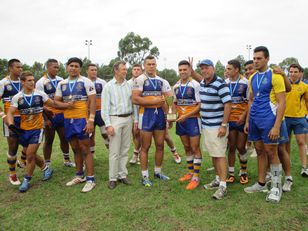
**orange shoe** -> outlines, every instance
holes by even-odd
[[[192,190],[196,189],[199,185],[200,184],[199,180],[195,179],[192,179],[186,187],[186,190]]]
[[[243,184],[247,184],[249,182],[248,177],[248,175],[246,174],[242,174],[240,177],[240,183]]]
[[[231,175],[230,175],[226,181],[228,183],[234,183],[235,179],[235,177]]]
[[[184,182],[192,179],[193,175],[194,174],[188,174],[190,173],[186,174],[178,180],[181,182]]]

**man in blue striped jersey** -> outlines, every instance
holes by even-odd
[[[207,58],[199,63],[199,66],[201,70],[202,76],[198,74],[191,68],[193,78],[200,82],[200,90],[201,108],[200,112],[202,125],[202,131],[205,145],[212,159],[216,174],[216,178],[211,183],[204,185],[204,189],[217,189],[213,196],[214,199],[221,199],[227,194],[226,186],[227,166],[227,162],[225,154],[227,146],[228,126],[228,121],[231,109],[231,100],[230,91],[224,80],[216,75],[214,65],[212,61]],[[192,65],[192,58],[190,62]]]

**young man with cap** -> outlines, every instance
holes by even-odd
[[[78,58],[74,57],[68,60],[66,69],[69,75],[69,77],[58,84],[55,96],[55,101],[72,102],[75,107],[64,110],[64,120],[65,138],[69,141],[75,156],[76,168],[77,172],[74,178],[65,185],[67,186],[71,186],[87,181],[81,192],[89,192],[95,187],[94,172],[93,156],[90,151],[90,144],[89,135],[93,132],[96,107],[95,105],[96,93],[94,85],[88,78],[80,75],[82,65],[82,61]],[[85,158],[85,160],[87,175],[88,176],[84,177],[83,164]]]
[[[71,167],[75,167],[75,163],[70,161],[69,152],[69,145],[65,138],[64,133],[64,119],[63,110],[58,109],[51,107],[46,106],[46,109],[52,112],[52,116],[45,115],[45,129],[44,127],[45,138],[43,148],[44,158],[47,165],[51,164],[52,147],[55,135],[55,132],[57,132],[59,138],[61,151],[62,150],[64,162],[64,166]],[[44,92],[48,95],[50,99],[54,99],[55,94],[58,83],[64,79],[61,77],[57,76],[59,69],[59,65],[57,60],[53,59],[49,59],[46,63],[47,69],[47,73],[41,78],[37,81],[36,85],[36,89]]]
[[[231,108],[231,100],[230,91],[227,85],[223,79],[215,74],[215,70],[213,62],[209,59],[205,59],[198,64],[201,70],[202,77],[193,70],[191,64],[192,76],[198,81],[200,81],[200,89],[201,107],[200,111],[202,127],[202,131],[205,145],[212,159],[216,174],[216,178],[211,183],[204,185],[204,189],[217,189],[213,195],[213,198],[218,200],[223,198],[227,192],[226,178],[227,176],[227,161],[225,153],[227,148],[228,126],[228,120],[230,116]],[[190,62],[192,65],[192,58]]]

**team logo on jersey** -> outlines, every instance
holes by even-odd
[[[97,84],[95,85],[96,89],[97,92],[101,92],[102,88],[100,84]]]
[[[20,97],[19,102],[20,105],[24,104],[24,100],[25,99],[21,98]]]
[[[262,82],[263,85],[265,85],[269,82],[268,81],[265,77]]]
[[[11,85],[7,85],[7,89],[8,91],[12,91],[12,89],[13,89]]]
[[[40,103],[40,96],[36,96],[34,99],[34,102],[38,104]]]
[[[192,88],[188,87],[186,92],[187,94],[187,96],[191,97],[193,93]]]
[[[62,91],[66,91],[67,87],[67,86],[68,85],[64,84],[60,87],[62,87]]]
[[[93,86],[89,87],[89,91],[93,91],[95,89],[92,87]],[[80,90],[79,88],[78,90]]]
[[[51,83],[47,83],[46,88],[47,90],[51,90],[52,88],[52,87]]]
[[[83,90],[82,89],[82,83],[78,82],[80,83],[77,83],[76,89],[79,91]],[[90,86],[90,90],[91,92],[93,90],[93,87],[91,87]],[[92,88],[92,89],[91,91],[91,89]]]
[[[149,80],[145,80],[144,84],[145,86],[149,86],[150,84]]]

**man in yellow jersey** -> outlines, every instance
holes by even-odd
[[[305,117],[307,112],[308,104],[308,85],[304,83],[301,79],[300,72],[301,67],[297,64],[292,64],[289,68],[289,79],[292,85],[292,89],[291,92],[287,93],[286,100],[286,105],[285,118],[288,132],[289,136],[289,141],[287,145],[287,150],[290,156],[291,152],[290,146],[291,142],[291,135],[292,131],[294,132],[299,151],[300,158],[302,167],[301,172],[302,177],[308,177],[307,161],[306,152],[306,141],[305,136],[308,132],[308,125]]]
[[[51,178],[53,170],[46,165],[41,157],[37,155],[37,151],[42,140],[43,134],[43,107],[44,103],[50,106],[62,108],[67,108],[71,106],[67,103],[58,103],[55,105],[54,101],[49,98],[46,93],[36,90],[33,74],[30,72],[24,72],[20,78],[23,90],[21,91],[12,98],[11,104],[7,116],[7,121],[8,127],[12,130],[19,131],[19,142],[26,150],[27,162],[26,169],[26,173],[23,181],[19,188],[19,192],[25,192],[29,189],[31,180],[36,164],[40,167],[43,172],[43,176],[42,180],[45,181]],[[18,110],[21,116],[20,125],[20,129],[14,125],[14,113]]]
[[[78,58],[74,57],[68,60],[67,65],[67,70],[69,77],[58,84],[55,96],[56,101],[73,102],[75,108],[64,110],[64,121],[65,137],[69,142],[75,154],[76,170],[76,174],[74,178],[65,185],[70,186],[74,185],[87,181],[81,192],[90,192],[95,186],[93,163],[93,156],[90,151],[90,144],[89,135],[93,132],[96,107],[95,104],[96,94],[94,84],[87,78],[80,75],[82,65],[82,61]],[[87,176],[84,178],[83,164],[84,158],[86,164]]]
[[[51,165],[51,159],[52,147],[55,135],[55,132],[57,132],[59,138],[61,151],[62,150],[64,162],[64,166],[71,167],[75,167],[75,163],[70,161],[69,152],[69,145],[64,135],[64,118],[63,111],[55,108],[50,107],[46,107],[46,109],[52,112],[52,115],[50,116],[45,115],[45,129],[44,127],[45,138],[43,148],[44,158],[47,165]],[[57,76],[59,69],[59,65],[57,60],[53,59],[48,59],[46,63],[47,73],[37,81],[36,85],[36,89],[44,92],[48,95],[50,99],[54,99],[55,94],[58,83],[62,81],[63,77]]]

